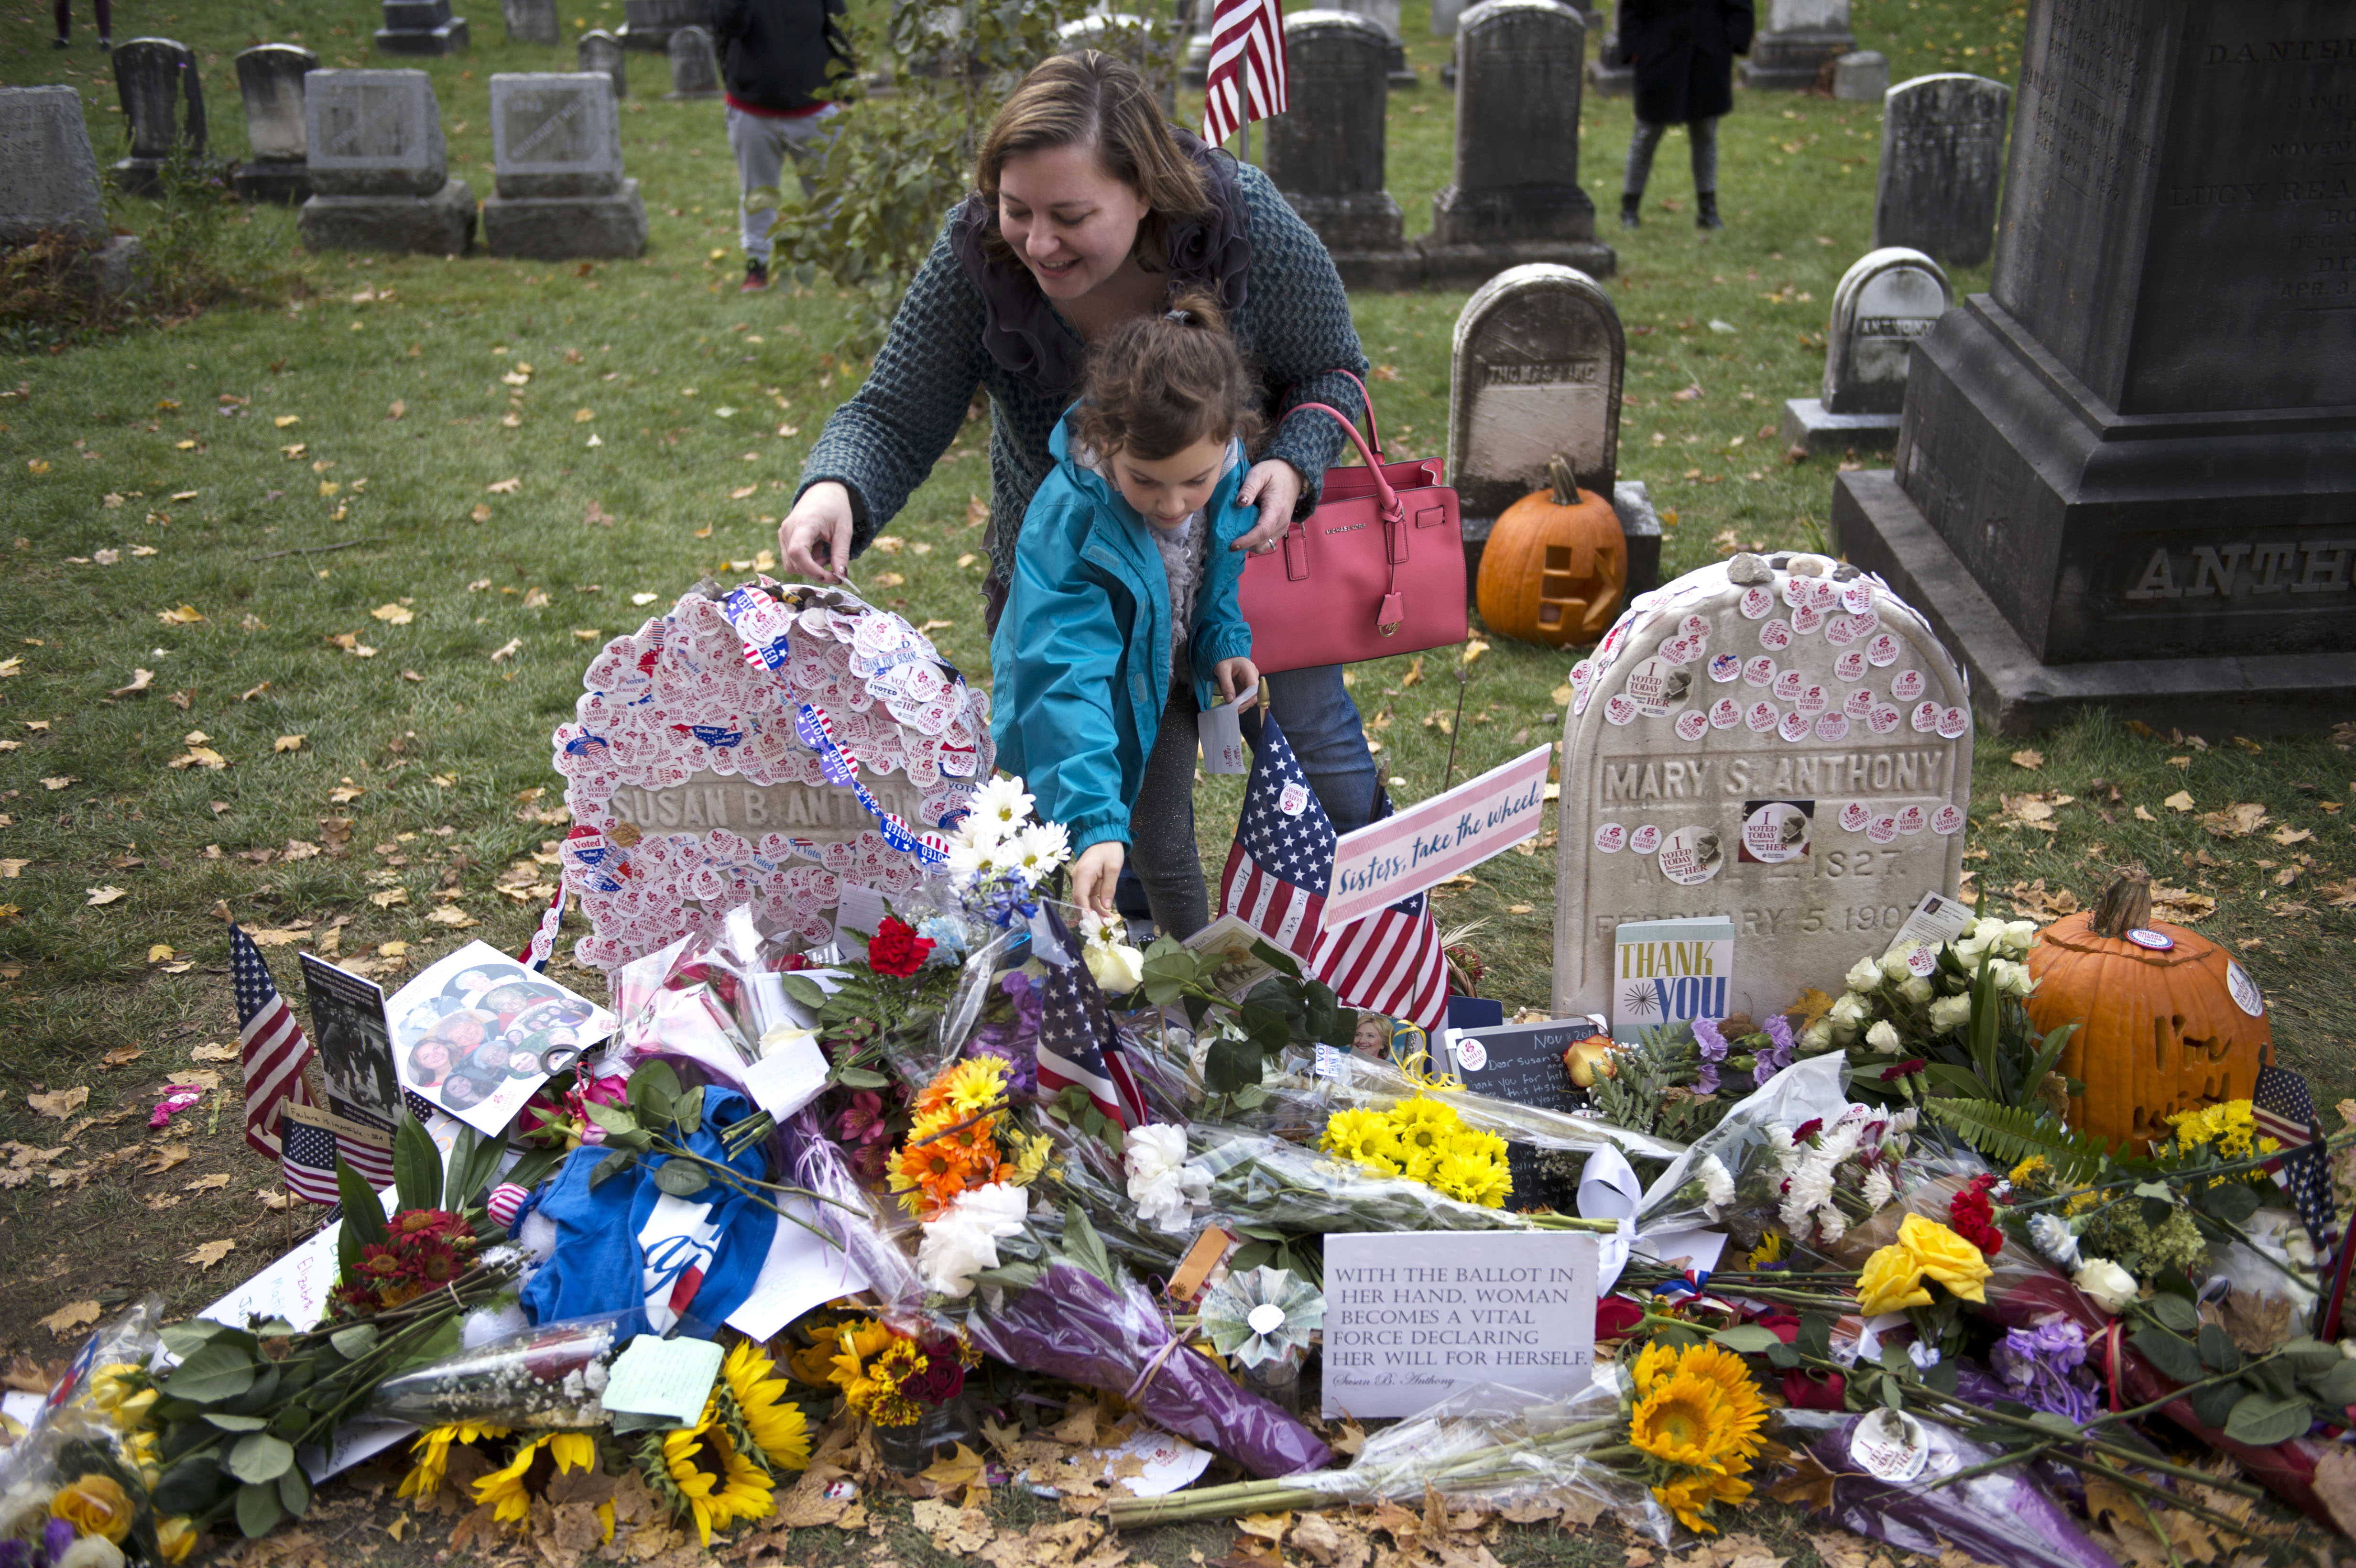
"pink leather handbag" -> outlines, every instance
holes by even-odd
[[[1370,660],[1460,644],[1468,636],[1466,581],[1458,495],[1445,485],[1439,458],[1384,463],[1370,395],[1365,400],[1371,444],[1340,411],[1322,403],[1301,405],[1339,421],[1358,449],[1365,465],[1329,467],[1316,511],[1290,526],[1279,550],[1248,560],[1239,587],[1240,610],[1253,631],[1252,660],[1263,673]]]

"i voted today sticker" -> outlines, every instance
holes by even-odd
[[[1969,715],[1962,707],[1949,707],[1941,713],[1936,725],[1937,732],[1942,738],[1953,740],[1961,738],[1969,730]]]
[[[1831,694],[1828,688],[1820,684],[1812,684],[1805,687],[1798,693],[1795,700],[1798,711],[1812,716],[1827,712],[1831,706]]]
[[[1872,607],[1872,586],[1868,581],[1860,578],[1848,582],[1842,588],[1840,596],[1843,607],[1852,615],[1866,613]]]
[[[1716,683],[1724,684],[1732,682],[1741,674],[1742,662],[1739,656],[1730,652],[1713,656],[1708,667],[1710,677]]]
[[[1858,688],[1851,691],[1843,703],[1842,711],[1852,719],[1861,721],[1869,718],[1877,705],[1875,696],[1869,688]]]
[[[1867,644],[1868,660],[1874,667],[1884,667],[1895,662],[1900,656],[1901,649],[1899,639],[1890,633],[1885,632],[1877,635]]]
[[[1886,735],[1895,732],[1905,720],[1902,710],[1893,705],[1882,704],[1875,707],[1866,721],[1872,732],[1878,735]]]
[[[1804,673],[1795,668],[1781,671],[1770,687],[1772,694],[1778,701],[1787,703],[1794,701],[1799,698],[1806,684]]]
[[[1843,682],[1855,682],[1862,679],[1867,670],[1867,664],[1862,650],[1851,649],[1839,656],[1835,664],[1835,674]]]
[[[1302,814],[1309,801],[1310,792],[1300,780],[1286,783],[1280,795],[1280,809],[1285,816],[1297,817]]]
[[[1891,696],[1900,702],[1911,702],[1922,698],[1925,689],[1925,678],[1919,669],[1908,669],[1891,677]]]
[[[1795,635],[1813,635],[1824,626],[1826,618],[1823,613],[1811,604],[1795,607],[1790,618],[1792,629]]]
[[[1743,665],[1743,678],[1750,686],[1764,688],[1774,682],[1780,667],[1772,657],[1762,655],[1751,658]]]
[[[1853,617],[1844,614],[1836,614],[1827,621],[1825,629],[1826,641],[1832,646],[1845,648],[1858,639],[1860,633]]]
[[[1965,820],[1964,812],[1954,805],[1949,804],[1939,808],[1932,816],[1931,825],[1933,831],[1942,836],[1951,836],[1962,830]]]
[[[2163,933],[2145,928],[2133,928],[2125,933],[2126,938],[2131,943],[2149,950],[2162,952],[2172,950],[2175,944],[2174,940]]]
[[[1728,729],[1740,722],[1742,715],[1741,705],[1731,698],[1722,698],[1713,704],[1709,711],[1708,721],[1712,728]]]
[[[1778,733],[1786,742],[1797,743],[1809,738],[1812,731],[1812,721],[1807,715],[1795,711],[1783,715],[1778,725]]]
[[[1942,709],[1936,702],[1923,701],[1912,710],[1912,725],[1915,731],[1921,733],[1930,733],[1937,729]]]
[[[1487,1063],[1485,1047],[1477,1038],[1468,1037],[1455,1040],[1452,1047],[1457,1065],[1462,1071],[1472,1072],[1483,1071]]]
[[[1774,606],[1774,596],[1764,587],[1754,586],[1747,590],[1741,597],[1739,606],[1740,613],[1745,618],[1755,621],[1769,614]]]
[[[1596,828],[1593,837],[1594,848],[1601,853],[1611,854],[1617,853],[1626,846],[1627,831],[1622,825],[1616,822],[1606,822]]]
[[[1698,709],[1689,709],[1679,716],[1675,726],[1676,734],[1682,739],[1690,742],[1699,741],[1709,728],[1708,715]]]
[[[1645,855],[1653,854],[1660,846],[1662,831],[1656,825],[1646,824],[1638,827],[1629,837],[1629,848],[1637,854]]]
[[[1760,640],[1762,646],[1771,651],[1781,651],[1789,647],[1793,640],[1794,632],[1792,624],[1782,617],[1765,622],[1760,628]]]
[[[1838,816],[1838,822],[1842,828],[1853,833],[1865,831],[1870,821],[1871,814],[1864,804],[1851,801],[1843,806]]]
[[[1818,741],[1829,743],[1841,741],[1847,737],[1851,721],[1847,716],[1837,713],[1826,713],[1817,718],[1815,724],[1815,734]]]
[[[1894,815],[1883,815],[1872,818],[1865,832],[1869,841],[1879,846],[1893,843],[1898,835],[1898,827]]]
[[[1782,712],[1772,703],[1762,700],[1751,705],[1746,714],[1746,725],[1754,732],[1764,734],[1775,730]]]
[[[1624,694],[1616,694],[1607,699],[1605,706],[1605,718],[1613,725],[1623,726],[1631,722],[1639,715],[1639,704]]]

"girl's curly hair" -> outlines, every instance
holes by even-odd
[[[1190,289],[1175,298],[1165,311],[1121,325],[1090,344],[1083,382],[1084,399],[1077,416],[1078,437],[1102,453],[1123,452],[1145,461],[1160,461],[1205,440],[1222,442],[1239,434],[1250,447],[1265,424],[1257,408],[1259,389],[1226,327],[1215,297],[1206,291]]]

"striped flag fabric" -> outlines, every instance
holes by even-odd
[[[1079,956],[1081,946],[1052,908],[1043,906],[1042,916],[1054,941],[1066,957],[1060,967],[1049,963],[1036,1054],[1039,1084],[1051,1096],[1069,1087],[1081,1087],[1098,1112],[1127,1128],[1143,1125],[1152,1118],[1122,1052],[1116,1025],[1090,971]],[[1034,946],[1044,957],[1044,944],[1034,940]]]
[[[239,1018],[245,1106],[245,1136],[251,1148],[273,1161],[282,1157],[281,1113],[289,1104],[307,1106],[312,1104],[302,1073],[313,1051],[293,1012],[278,992],[257,947],[234,921],[230,925],[232,986]]]
[[[2329,1256],[2339,1234],[2331,1183],[2324,1150],[2319,1147],[2310,1091],[2302,1076],[2289,1070],[2270,1064],[2260,1067],[2252,1091],[2253,1118],[2257,1135],[2274,1139],[2286,1155],[2266,1168],[2290,1194],[2319,1256]]]
[[[1216,0],[1211,20],[1211,48],[1206,69],[1204,140],[1214,147],[1222,145],[1240,126],[1286,112],[1289,94],[1288,68],[1280,0]]]
[[[287,1190],[296,1198],[316,1204],[332,1205],[338,1201],[336,1170],[337,1137],[328,1127],[307,1121],[299,1121],[290,1115],[282,1119],[280,1133],[284,1150],[283,1173]]]
[[[1255,753],[1237,831],[1220,883],[1220,912],[1236,915],[1289,951],[1308,955],[1304,967],[1333,989],[1344,1004],[1436,1030],[1444,1019],[1448,989],[1444,948],[1422,893],[1327,931],[1322,918],[1338,837],[1273,716],[1263,713],[1244,720]],[[1391,815],[1387,795],[1378,792],[1374,820]]]
[[[562,922],[567,894],[561,882],[552,899],[535,925],[532,935],[524,949],[516,955],[517,962],[537,973],[544,973],[552,955]]]

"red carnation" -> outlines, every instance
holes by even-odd
[[[1819,1117],[1803,1124],[1792,1133],[1792,1143],[1797,1147],[1821,1132],[1824,1126],[1824,1119]]]
[[[919,937],[913,927],[887,914],[868,947],[868,963],[877,974],[899,977],[910,976],[922,966],[935,945],[932,940]]]
[[[1926,1064],[1925,1059],[1910,1059],[1883,1070],[1879,1076],[1882,1082],[1892,1082],[1922,1072]]]

